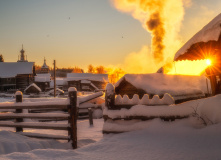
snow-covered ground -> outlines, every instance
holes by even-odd
[[[221,110],[220,106],[221,102],[221,95],[217,95],[217,96],[205,99],[184,103],[181,105],[196,106],[198,115],[185,119],[172,122],[165,122],[158,119],[150,120],[145,122],[147,127],[139,130],[118,134],[114,134],[102,135],[103,120],[101,119],[94,120],[94,126],[89,126],[88,120],[84,120],[78,121],[78,142],[79,148],[75,150],[71,149],[70,144],[65,141],[60,142],[52,140],[40,140],[24,137],[15,133],[1,130],[0,133],[0,150],[1,154],[0,159],[48,159],[60,159],[64,160],[75,159],[104,159],[108,160],[115,159],[124,160],[137,159],[148,159],[152,160],[163,159],[199,159],[203,160],[214,159],[221,159],[221,122],[219,117],[221,117]],[[199,117],[207,120],[207,126],[203,125],[203,121]]]

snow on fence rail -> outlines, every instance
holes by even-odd
[[[16,113],[0,113],[0,120],[5,120],[0,122],[0,127],[15,127],[17,132],[23,135],[30,136],[28,137],[44,138],[61,139],[65,140],[72,141],[72,145],[73,149],[77,148],[77,122],[76,124],[77,118],[77,101],[80,101],[79,104],[84,103],[92,99],[99,97],[104,94],[101,92],[81,98],[77,99],[77,90],[71,86],[68,91],[69,98],[65,100],[58,102],[22,102],[23,95],[21,91],[16,92],[16,103],[12,102],[8,103],[0,103],[0,110],[5,109],[14,109]],[[68,130],[68,136],[54,135],[31,133],[23,132],[23,128],[47,129],[60,130]],[[68,113],[23,113],[23,109],[47,109],[64,110],[62,109],[68,110]],[[24,118],[41,119],[50,119],[54,120],[57,119],[68,120],[68,124],[60,124],[40,122],[24,122],[23,120]],[[15,119],[15,122],[9,121],[4,121],[7,119]]]
[[[154,95],[151,100],[148,94],[144,94],[144,95],[140,100],[138,94],[134,94],[132,99],[128,99],[130,98],[126,95],[125,94],[122,98],[121,95],[117,95],[115,98],[115,89],[113,85],[109,83],[106,87],[105,100],[105,104],[108,109],[115,110],[115,109],[118,110],[122,108],[130,109],[132,106],[140,104],[143,105],[153,106],[156,105],[170,105],[175,103],[175,102],[171,95],[167,93],[166,92],[161,100],[158,95]]]
[[[191,113],[191,110],[180,107],[176,107],[171,104],[174,104],[174,99],[168,94],[166,92],[161,100],[158,95],[154,95],[152,99],[149,99],[149,97],[146,93],[140,100],[138,95],[135,94],[132,99],[129,99],[127,95],[125,95],[122,97],[119,95],[115,96],[115,87],[111,84],[107,84],[105,92],[105,107],[103,111],[104,125],[103,129],[103,133],[119,133],[129,131],[128,127],[132,130],[139,128],[142,122],[156,118],[159,118],[165,121],[173,121],[176,119],[188,118]]]

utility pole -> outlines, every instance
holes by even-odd
[[[53,65],[54,63],[54,97],[56,97],[56,62],[55,59]]]

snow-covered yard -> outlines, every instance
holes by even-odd
[[[144,122],[146,127],[139,130],[118,134],[112,134],[102,135],[103,119],[98,119],[94,120],[94,126],[89,126],[88,120],[82,120],[78,121],[78,142],[79,148],[75,150],[71,149],[71,145],[65,141],[60,142],[52,140],[41,140],[24,137],[15,133],[2,130],[0,132],[0,150],[1,154],[0,159],[60,159],[64,160],[73,159],[134,159],[148,159],[152,160],[161,159],[199,159],[203,160],[214,159],[221,159],[221,123],[220,125],[221,110],[220,106],[221,102],[221,94],[214,97],[183,103],[183,108],[187,105],[197,107],[197,116],[171,122],[165,122],[159,119],[150,120]],[[199,117],[199,116],[207,120],[207,126],[203,125],[203,121]]]

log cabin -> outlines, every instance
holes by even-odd
[[[10,89],[17,89],[22,91],[29,85],[33,82],[34,74],[34,62],[1,62],[0,65],[0,90],[2,91],[6,91]]]
[[[34,78],[34,83],[40,88],[41,88],[42,91],[45,92],[43,91],[48,91],[50,88],[50,84],[51,80],[50,73],[44,73],[40,74],[37,74]]]
[[[27,55],[25,58],[25,52],[22,44],[22,48],[20,52],[20,55],[17,62],[1,62],[0,65],[0,91],[15,90],[20,90],[22,91],[33,82],[35,73],[35,69],[34,62],[28,62],[27,57]]]
[[[221,93],[221,14],[217,16],[205,26],[188,41],[184,45],[180,50],[179,49],[175,55],[174,60],[174,61],[189,60],[193,61],[196,60],[207,59],[211,60],[211,64],[205,71],[210,80],[211,90],[212,88],[212,94],[215,95]]]
[[[206,84],[207,78],[204,76],[195,76],[173,75],[168,75],[160,73],[155,73],[151,74],[127,74],[118,81],[115,85],[115,94],[118,95],[118,94],[122,96],[127,94],[129,98],[132,98],[134,94],[138,94],[140,99],[142,98],[144,94],[149,94],[149,95],[151,99],[154,95],[158,95],[161,99],[165,93],[167,93],[171,95],[174,99],[176,104],[179,103],[189,100],[197,99],[200,98],[205,97],[205,94],[210,91],[207,88],[207,82]]]

